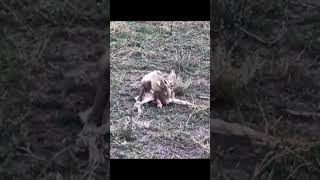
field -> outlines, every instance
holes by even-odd
[[[105,179],[108,173],[107,161],[97,166],[89,165],[89,155],[86,149],[77,145],[78,135],[82,128],[82,124],[77,114],[89,107],[92,103],[95,92],[94,82],[97,72],[97,61],[107,46],[106,39],[108,35],[106,19],[107,15],[105,1],[95,2],[86,2],[74,0],[68,1],[35,1],[1,1],[0,6],[1,32],[0,43],[0,95],[0,179],[28,179],[32,180],[65,179]],[[105,160],[109,152],[105,152]]]
[[[320,175],[320,82],[319,52],[320,48],[319,33],[319,20],[312,19],[319,16],[317,1],[310,0],[305,4],[299,1],[261,1],[257,2],[241,1],[217,1],[211,1],[211,39],[212,43],[211,54],[211,80],[214,85],[212,89],[214,107],[211,111],[211,180],[222,179],[253,180],[286,179],[286,180],[301,179],[318,180]]]
[[[209,158],[209,108],[210,84],[210,63],[209,54],[210,50],[209,37],[209,22],[170,22],[111,22],[110,30],[111,36],[111,54],[110,65],[111,77],[110,98],[111,144],[110,155],[111,159],[124,158],[144,159],[157,158],[165,159],[170,158],[182,158],[186,159],[193,158]],[[178,105],[168,105],[160,109],[155,106],[147,104],[144,108],[142,116],[138,119],[135,118],[137,114],[133,107],[135,102],[134,97],[138,95],[139,83],[143,76],[149,72],[154,70],[158,70],[169,73],[171,69],[174,69],[179,77],[178,83],[179,91],[177,98],[208,107],[208,108],[190,108]]]

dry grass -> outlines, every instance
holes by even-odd
[[[319,45],[310,43],[318,37],[318,29],[313,27],[318,25],[314,22],[303,24],[297,23],[294,19],[304,19],[313,13],[319,14],[316,7],[311,4],[307,5],[299,1],[271,1],[247,2],[245,6],[242,1],[217,1],[211,4],[213,9],[220,8],[222,16],[226,15],[224,24],[228,24],[228,18],[239,19],[241,24],[231,24],[229,28],[222,27],[219,18],[211,15],[211,19],[217,19],[211,22],[211,27],[215,27],[211,37],[212,42],[211,52],[212,58],[211,71],[214,75],[213,79],[214,87],[214,108],[211,112],[212,116],[211,147],[212,163],[211,170],[212,174],[211,179],[267,180],[272,179],[319,179],[320,175],[319,161],[320,139],[319,117],[320,87],[319,80],[320,76],[318,54]],[[256,141],[257,137],[268,137],[274,137],[270,140]],[[216,6],[220,2],[222,6],[229,6],[224,9]],[[223,124],[215,119],[224,119]]]
[[[205,105],[209,106],[209,99],[204,100],[197,97],[202,96],[209,96],[210,91],[209,58],[209,22],[111,22],[111,91],[110,89],[111,109],[111,158],[209,158],[209,109],[201,110],[193,109],[176,105],[170,105],[166,106],[162,109],[149,105],[145,105],[142,117],[138,120],[131,121],[137,114],[133,111],[134,97],[137,95],[138,85],[143,75],[153,70],[160,70],[166,72],[174,69],[179,77],[178,80],[179,91],[183,91],[183,96],[178,96],[177,98],[190,101],[200,105]]]
[[[61,3],[51,0],[39,2],[35,1],[1,1],[1,7],[5,7],[1,12],[3,31],[1,31],[0,44],[0,94],[0,173],[1,179],[105,179],[108,174],[107,162],[91,167],[89,160],[89,154],[85,149],[75,144],[82,127],[77,114],[92,104],[95,89],[93,84],[97,70],[95,66],[105,43],[106,31],[103,26],[105,22],[100,23],[100,19],[106,17],[99,12],[105,12],[105,8],[90,2],[68,1]],[[104,160],[108,153],[104,151]]]

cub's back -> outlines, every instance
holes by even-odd
[[[153,71],[149,73],[144,76],[141,82],[141,84],[146,84],[150,82],[151,84],[151,89],[154,91],[160,91],[161,89],[161,84],[163,77],[161,72],[157,70],[155,71]]]

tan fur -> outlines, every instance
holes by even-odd
[[[162,108],[162,105],[165,104],[173,103],[183,105],[193,106],[193,104],[186,101],[180,100],[175,98],[175,94],[173,89],[175,88],[177,79],[176,76],[175,72],[172,70],[170,74],[164,74],[159,71],[155,71],[151,72],[143,77],[141,84],[139,96],[136,97],[136,102],[135,106],[142,106],[140,105],[150,102],[156,103],[159,108]]]
[[[156,92],[162,92],[162,94],[166,94],[170,92],[169,89],[169,87],[164,84],[170,80],[168,75],[164,75],[162,72],[158,71],[153,71],[145,75],[141,81],[141,83],[139,95],[136,99],[138,101],[143,101],[143,97],[145,93],[149,93],[149,92],[153,94]],[[155,100],[158,102],[159,102],[156,97],[155,96]]]

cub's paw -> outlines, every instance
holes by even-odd
[[[164,106],[161,104],[157,104],[157,107],[162,108]]]

